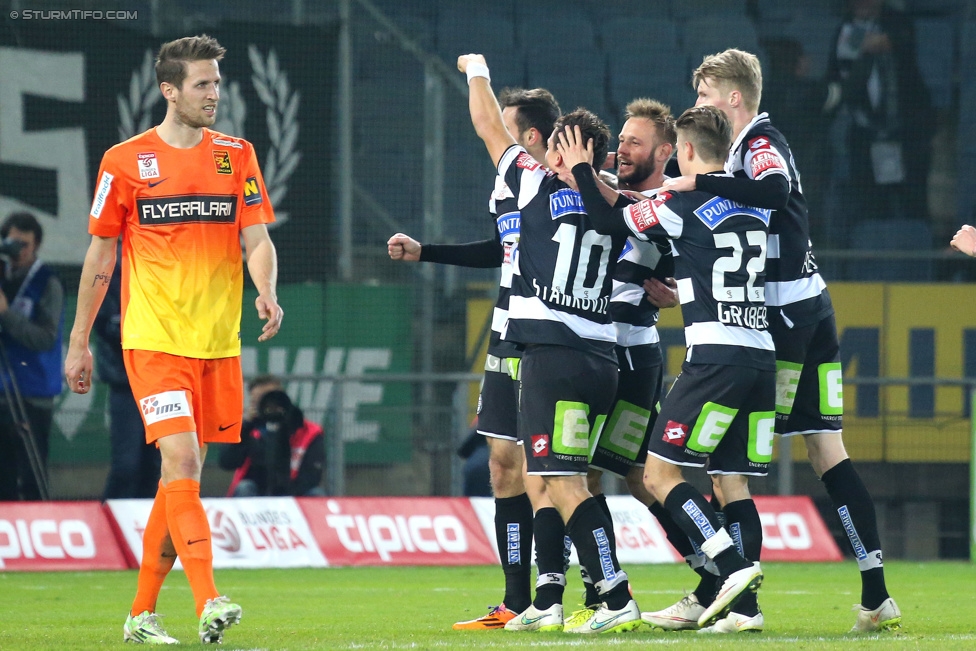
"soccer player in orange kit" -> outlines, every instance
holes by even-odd
[[[168,107],[162,124],[111,148],[103,157],[89,219],[92,240],[82,269],[76,315],[65,364],[67,386],[78,394],[91,389],[92,359],[88,337],[114,268],[117,238],[122,237],[122,340],[126,370],[146,426],[147,442],[157,444],[162,455],[161,481],[146,528],[136,596],[124,627],[124,640],[152,644],[177,644],[161,627],[155,613],[157,595],[177,556],[182,562],[195,599],[201,642],[220,643],[225,629],[241,620],[242,608],[218,592],[214,584],[210,527],[200,497],[199,480],[208,442],[239,442],[243,408],[240,329],[243,277],[241,237],[244,243],[248,271],[259,293],[255,303],[259,318],[266,320],[259,342],[277,334],[284,314],[276,299],[277,258],[265,225],[275,220],[252,144],[211,130],[219,100],[219,64],[226,50],[214,39],[204,35],[175,40],[161,46],[155,65],[157,80]]]

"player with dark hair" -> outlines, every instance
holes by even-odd
[[[527,475],[544,479],[545,493],[559,514],[583,564],[589,570],[603,604],[586,622],[565,631],[580,634],[633,630],[640,625],[640,611],[629,593],[627,577],[617,562],[611,522],[587,489],[585,477],[591,436],[597,435],[612,401],[616,384],[615,333],[608,313],[612,272],[626,238],[601,235],[592,229],[572,177],[555,147],[555,132],[567,125],[574,126],[594,140],[601,162],[606,158],[610,131],[597,116],[581,108],[558,119],[546,153],[546,167],[534,159],[506,130],[500,109],[491,91],[488,68],[482,55],[470,54],[458,58],[458,68],[468,76],[470,117],[500,175],[517,198],[521,216],[520,237],[504,338],[525,345],[521,363],[518,432],[525,453]],[[537,621],[557,629],[563,622],[562,603],[555,603],[544,612],[533,606],[505,626],[519,630],[538,630]]]
[[[901,611],[886,589],[881,548],[873,500],[846,452],[842,439],[843,383],[834,311],[826,285],[819,273],[809,235],[809,217],[793,155],[784,137],[771,123],[767,114],[758,112],[762,89],[762,71],[756,55],[734,49],[710,56],[694,71],[693,82],[698,94],[697,105],[712,105],[726,112],[733,124],[734,142],[724,167],[735,178],[695,175],[673,179],[665,185],[676,191],[703,190],[751,205],[773,209],[769,240],[766,300],[770,310],[770,332],[776,347],[777,367],[776,433],[782,436],[803,435],[810,461],[836,508],[858,562],[862,585],[861,600],[853,632],[872,632],[899,627]]]
[[[124,640],[154,644],[177,644],[162,628],[154,611],[160,588],[178,555],[192,589],[202,643],[220,643],[225,629],[241,620],[242,608],[218,592],[214,584],[210,527],[200,497],[200,476],[208,442],[239,442],[243,407],[240,329],[243,284],[242,239],[249,273],[259,293],[255,303],[259,318],[267,320],[258,341],[268,340],[279,331],[283,313],[276,300],[277,260],[266,224],[275,220],[252,144],[208,129],[216,120],[220,78],[218,62],[225,52],[216,40],[206,35],[179,39],[162,45],[156,63],[157,80],[168,107],[163,123],[112,148],[103,156],[88,224],[92,239],[82,269],[75,322],[64,369],[69,388],[79,394],[91,389],[92,358],[88,339],[115,265],[117,240],[122,236],[122,345],[126,370],[146,426],[147,442],[158,446],[162,456],[161,480],[143,536],[143,552],[136,596],[124,626]]]
[[[610,313],[616,332],[616,355],[618,362],[617,392],[605,426],[593,451],[588,474],[588,487],[607,515],[611,516],[602,487],[602,474],[608,472],[624,479],[631,494],[661,517],[657,504],[643,486],[643,465],[646,454],[648,429],[654,418],[663,383],[663,357],[656,325],[659,307],[677,306],[676,292],[664,282],[673,282],[673,259],[668,245],[642,241],[635,237],[629,237],[614,271]],[[665,180],[664,167],[673,152],[675,141],[674,119],[668,106],[649,98],[638,98],[627,104],[624,124],[619,135],[615,157],[617,165],[616,188],[628,191],[635,197],[653,196]],[[588,618],[599,606],[599,598],[588,574],[583,570],[584,606],[567,619],[567,626],[571,627]],[[658,290],[657,298],[664,298],[652,304],[642,285],[653,278]],[[691,548],[687,538],[678,530],[686,548]]]
[[[774,414],[775,357],[766,322],[763,300],[764,266],[769,212],[735,203],[705,192],[685,195],[663,193],[635,204],[621,195],[612,207],[601,193],[588,163],[600,159],[592,144],[578,131],[560,131],[560,151],[572,168],[594,227],[607,234],[629,232],[643,239],[670,239],[675,252],[675,275],[685,326],[687,353],[681,372],[664,401],[650,436],[644,476],[645,488],[716,566],[724,580],[713,602],[702,613],[697,624],[704,627],[719,619],[746,592],[755,591],[763,580],[760,566],[743,558],[705,497],[683,479],[681,466],[703,467],[707,461],[710,474],[765,474],[771,457]],[[731,137],[731,124],[722,112],[710,107],[688,109],[676,120],[678,161],[683,173],[719,174]]]
[[[489,463],[492,492],[495,499],[495,525],[496,543],[505,579],[505,594],[502,604],[490,609],[487,615],[454,624],[454,630],[499,629],[531,604],[531,552],[535,518],[552,519],[545,510],[534,513],[522,475],[524,455],[517,443],[518,369],[522,345],[501,339],[507,322],[515,254],[519,237],[520,212],[516,198],[501,177],[497,175],[494,190],[489,201],[489,211],[495,226],[495,238],[464,244],[423,244],[399,232],[388,240],[388,254],[395,260],[431,262],[481,268],[501,267],[499,294],[493,311],[484,379],[478,405],[478,430],[489,442]],[[504,123],[513,138],[534,157],[543,158],[553,125],[561,112],[553,95],[545,89],[505,88],[498,94]],[[548,557],[555,556],[562,572],[563,535],[552,536],[553,541],[547,542],[536,540],[543,568]],[[550,574],[540,569],[542,575]]]

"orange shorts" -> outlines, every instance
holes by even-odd
[[[137,350],[123,350],[124,362],[133,394],[139,406],[145,424],[147,444],[165,436],[190,431],[196,432],[199,443],[235,443],[240,441],[241,424],[243,413],[243,382],[240,357],[209,359],[188,358],[155,351]]]

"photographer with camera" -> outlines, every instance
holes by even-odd
[[[36,257],[44,235],[39,222],[30,212],[17,212],[8,216],[0,227],[0,258],[3,276],[0,285],[0,377],[4,390],[0,392],[0,501],[42,499],[48,493],[45,483],[49,435],[53,417],[54,400],[62,391],[61,369],[64,289],[53,270]],[[18,392],[23,399],[23,411],[19,407]]]
[[[262,375],[249,382],[249,409],[242,430],[241,443],[221,446],[219,460],[221,468],[235,471],[227,497],[279,496],[320,496],[325,494],[320,485],[325,461],[325,446],[323,429],[318,425],[305,419],[302,410],[292,403],[279,378],[273,375]]]

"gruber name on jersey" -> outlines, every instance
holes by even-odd
[[[611,208],[602,197],[590,172],[577,165],[573,170],[591,217],[600,228],[612,231],[622,222],[631,233],[643,240],[670,240],[674,256],[675,272],[685,329],[688,363],[738,365],[767,370],[775,370],[774,347],[769,333],[764,290],[768,232],[771,211],[741,204],[701,191],[674,194],[667,192],[627,206],[624,198]]]

